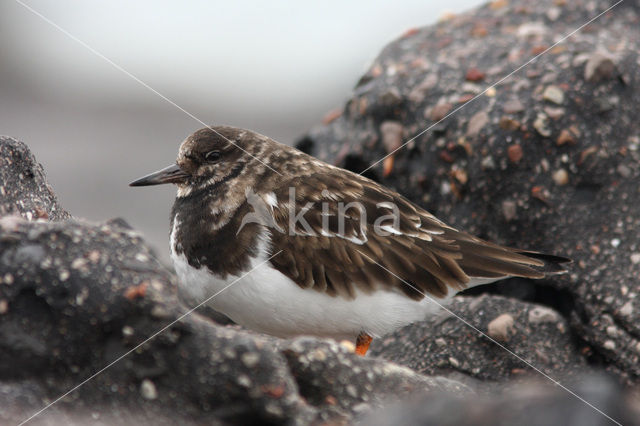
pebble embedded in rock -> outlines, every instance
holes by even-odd
[[[633,312],[633,306],[632,301],[627,301],[620,309],[619,311],[620,315],[627,317],[631,316]]]
[[[521,124],[520,122],[516,120],[506,116],[502,116],[499,122],[500,129],[512,131],[519,129],[519,128]]]
[[[639,264],[640,262],[640,253],[633,253],[632,255],[631,253],[630,259],[633,264]]]
[[[552,21],[556,21],[560,16],[562,12],[560,8],[556,6],[549,8],[546,13],[546,16]]]
[[[424,80],[413,89],[411,91],[408,96],[410,100],[416,103],[422,103],[427,93],[438,84],[438,75],[435,73],[429,73],[424,79]]]
[[[547,137],[551,136],[551,130],[548,126],[548,117],[542,113],[538,113],[533,123],[533,126],[536,130],[541,136]]]
[[[517,214],[517,206],[515,202],[516,201],[506,200],[502,202],[502,209],[503,215],[506,221],[511,221],[516,218]]]
[[[627,166],[623,164],[622,164],[618,166],[616,170],[623,178],[627,178],[631,176],[632,172],[630,168]]]
[[[75,270],[84,270],[84,271],[88,270],[87,265],[89,263],[88,259],[87,259],[83,257],[79,257],[74,260],[71,264],[71,268]]]
[[[612,58],[607,54],[600,52],[595,52],[590,55],[585,66],[584,75],[585,80],[593,83],[612,78],[615,72],[616,67]]]
[[[488,330],[487,334],[492,338],[498,341],[504,342],[509,340],[510,336],[514,331],[514,318],[509,314],[502,314],[491,321],[488,325]]]
[[[515,164],[519,162],[523,157],[523,152],[522,147],[518,144],[513,144],[508,147],[507,151],[508,157],[510,161],[511,162]]]
[[[0,284],[3,283],[9,285],[13,284],[14,280],[13,274],[7,273],[5,275],[0,277]]]
[[[382,136],[382,142],[385,149],[388,154],[399,148],[402,144],[403,125],[396,121],[386,121],[381,124],[380,129]]]
[[[543,99],[547,101],[552,102],[559,105],[564,102],[564,92],[558,87],[554,85],[551,85],[546,87],[543,93]]]
[[[468,181],[468,176],[467,172],[463,169],[455,169],[451,171],[451,176],[456,179],[456,181],[460,183],[461,185],[465,185]]]
[[[485,74],[481,71],[476,68],[472,68],[467,71],[465,78],[468,81],[476,82],[484,80],[485,76]]]
[[[440,121],[450,112],[453,107],[452,103],[443,102],[445,103],[440,103],[436,105],[430,110],[429,114],[429,118],[433,121]]]
[[[248,388],[249,388],[253,385],[252,384],[251,378],[244,374],[242,374],[237,377],[237,383],[242,386]]]
[[[558,137],[556,142],[558,146],[563,146],[561,145],[569,144],[574,145],[576,142],[576,140],[573,134],[573,133],[566,129],[562,129]]]
[[[489,121],[489,117],[488,113],[484,111],[480,111],[472,116],[467,125],[466,135],[470,137],[474,137],[478,135],[481,130],[487,125]]]
[[[484,157],[483,157],[481,161],[481,166],[483,170],[494,170],[496,167],[495,160],[494,162],[493,156],[489,155]]]
[[[569,181],[569,177],[568,172],[564,169],[562,168],[557,170],[553,173],[552,177],[555,183],[560,186],[566,185]]]
[[[352,398],[356,398],[358,397],[358,393],[356,388],[352,385],[347,385],[345,389],[348,395],[349,394]]]
[[[251,368],[255,367],[258,363],[260,358],[258,353],[253,352],[250,352],[242,354],[241,359],[243,363],[247,368]]]
[[[157,389],[155,385],[152,381],[148,379],[144,379],[141,383],[140,390],[142,397],[148,400],[153,400],[157,399],[158,395]]]
[[[549,28],[542,22],[526,22],[517,27],[516,35],[521,38],[526,39],[545,36],[549,32]]]
[[[546,114],[553,120],[557,120],[561,118],[565,115],[565,109],[561,107],[559,107],[545,106],[543,109]]]
[[[506,101],[503,107],[503,111],[508,114],[512,114],[516,113],[523,112],[525,108],[521,101],[516,98]]]
[[[530,310],[528,316],[528,320],[530,324],[549,323],[558,322],[560,318],[559,314],[555,310],[545,307],[539,306]]]
[[[388,107],[396,107],[401,103],[403,99],[399,92],[396,88],[390,88],[381,93],[378,99],[380,104],[384,105]]]
[[[356,348],[355,344],[351,341],[347,340],[343,340],[339,342],[340,346],[346,349],[348,352],[353,353],[354,353]]]

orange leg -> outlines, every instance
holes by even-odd
[[[387,177],[392,173],[393,169],[394,162],[394,158],[393,154],[384,159],[383,164],[383,177]]]
[[[364,332],[359,334],[356,340],[356,346],[355,353],[361,356],[364,356],[367,352],[371,343],[373,338]]]

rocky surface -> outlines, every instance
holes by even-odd
[[[54,220],[68,219],[70,215],[59,205],[57,198],[47,181],[42,167],[37,161],[26,145],[14,139],[4,136],[0,136],[0,216],[10,214],[19,214],[29,220],[39,218]]]
[[[160,264],[141,237],[121,220],[99,225],[73,220],[56,222],[10,215],[0,217],[0,410],[0,424],[19,423],[54,401],[53,405],[31,421],[35,424],[177,424],[227,423],[306,424],[328,421],[345,422],[387,402],[415,393],[454,393],[460,397],[474,391],[460,383],[441,377],[428,377],[380,359],[357,357],[351,347],[315,340],[280,341],[233,327],[224,327],[190,310],[177,299],[175,277]],[[0,181],[1,186],[14,194],[47,186],[40,172],[41,181],[27,186],[15,179]],[[61,211],[53,196],[39,199],[39,193],[23,192],[20,199],[37,200],[43,211]],[[3,152],[21,152],[25,158],[34,159],[22,143],[6,139],[1,142]],[[16,161],[26,169],[11,169],[24,175],[36,162]]]
[[[442,375],[466,382],[475,389],[492,391],[497,388],[496,384],[510,380],[510,385],[542,377],[531,365],[559,381],[574,380],[590,370],[583,352],[584,348],[572,334],[566,320],[553,309],[499,296],[488,296],[472,297],[460,297],[438,315],[419,323],[414,324],[372,343],[372,355],[391,360],[421,373]]]
[[[560,44],[553,44],[613,4],[607,1],[545,2],[495,1],[466,14],[446,17],[437,25],[408,31],[403,37],[387,46],[358,84],[340,114],[336,113],[297,142],[300,148],[330,162],[367,175],[400,192],[454,226],[499,243],[560,254],[574,259],[570,274],[534,283],[510,280],[481,289],[547,305],[561,314],[569,336],[577,336],[579,353],[566,359],[586,358],[589,363],[603,366],[626,384],[640,384],[640,243],[637,236],[640,224],[640,130],[637,107],[640,103],[640,10],[637,2],[624,2]],[[432,372],[441,369],[442,357],[431,355],[424,359],[417,348],[412,362],[391,344],[376,352],[391,359]],[[426,331],[423,324],[401,330],[391,338],[403,343]],[[477,310],[486,310],[485,322],[508,311],[488,298]],[[552,340],[563,345],[556,355],[562,358],[567,354],[567,337],[557,336]],[[388,129],[401,127],[402,141],[389,142]],[[445,327],[436,323],[428,335],[444,335]],[[545,51],[541,57],[504,79],[515,69]],[[463,369],[467,361],[462,349],[456,355]],[[511,376],[491,371],[480,373],[492,378]],[[377,161],[406,143],[392,156],[394,160]],[[415,347],[435,349],[433,341]]]
[[[603,411],[600,413],[562,389],[545,384],[533,383],[519,386],[507,394],[469,398],[463,401],[444,395],[431,396],[397,404],[375,412],[362,420],[359,424],[370,426],[384,426],[388,425],[403,426],[434,424],[446,426],[497,425],[517,425],[544,426],[561,424],[589,426],[610,425],[616,422],[626,425],[640,425],[640,406],[637,399],[630,401],[616,384],[603,376],[591,376],[579,384],[569,386]]]

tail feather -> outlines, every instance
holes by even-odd
[[[566,273],[568,270],[565,265],[570,263],[573,261],[571,259],[564,257],[549,254],[531,251],[517,250],[517,253],[536,259],[540,260],[544,262],[544,266],[540,270],[546,274],[544,275],[552,275]]]
[[[456,242],[463,255],[459,262],[460,266],[467,275],[472,278],[472,282],[488,282],[489,277],[495,280],[511,277],[519,277],[539,279],[549,275],[554,275],[567,272],[566,264],[571,262],[569,258],[538,252],[504,247],[483,240],[472,238],[459,238]]]

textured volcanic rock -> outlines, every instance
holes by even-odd
[[[610,425],[616,423],[627,425],[640,425],[640,401],[637,396],[629,398],[610,378],[597,375],[585,377],[579,384],[570,384],[569,387],[597,407],[600,412],[567,392],[551,385],[535,383],[520,386],[511,392],[496,396],[472,397],[462,400],[444,395],[430,396],[426,398],[419,398],[377,411],[364,418],[360,424],[370,426],[381,426],[386,425],[405,426],[434,424],[446,426],[499,425],[547,426],[556,424],[589,426]]]
[[[430,393],[450,393],[458,397],[475,394],[471,389],[456,381],[440,377],[426,377],[409,369],[389,363],[381,359],[354,357],[351,352],[337,344],[310,338],[300,338],[280,346],[282,351],[287,359],[292,373],[298,384],[300,392],[307,402],[315,406],[333,405],[337,412],[349,410],[364,412],[373,406],[377,406],[390,399],[389,394],[403,395],[405,398],[411,395]]]
[[[538,369],[558,380],[574,379],[588,371],[587,360],[581,353],[581,347],[571,334],[566,320],[553,309],[499,296],[484,296],[475,298],[461,297],[456,300],[438,315],[407,327],[372,343],[371,351],[373,355],[393,360],[420,373],[441,375],[465,381],[474,388],[492,390],[498,387],[494,383],[510,380],[510,387],[516,382],[540,378],[540,374],[505,349],[509,350]],[[505,347],[499,346],[480,333],[484,333]]]
[[[70,215],[60,206],[52,189],[46,180],[43,169],[25,144],[14,139],[4,136],[0,136],[0,215],[18,214],[30,220],[34,218],[47,218],[51,220],[69,219]]]
[[[640,122],[637,115],[640,102],[640,10],[637,2],[624,2],[557,46],[550,46],[614,3],[605,1],[559,2],[496,1],[465,14],[451,17],[436,25],[411,31],[385,48],[359,83],[340,114],[333,114],[326,124],[314,128],[297,143],[300,148],[330,162],[362,173],[371,163],[376,165],[363,173],[394,188],[452,225],[499,243],[560,254],[575,259],[569,274],[534,283],[506,281],[497,285],[502,291],[555,308],[569,320],[570,329],[591,346],[592,356],[628,383],[640,383],[640,307],[637,297],[640,292],[640,150]],[[395,144],[384,143],[383,129],[388,121],[402,123],[404,147],[395,153],[393,161],[378,162]],[[549,51],[508,78],[504,77],[549,47]]]
[[[174,276],[161,265],[142,239],[120,219],[99,225],[72,220],[52,222],[42,218],[31,221],[17,215],[0,216],[0,419],[1,424],[22,422],[51,402],[56,403],[32,420],[32,424],[220,424],[225,423],[304,424],[327,421],[346,421],[386,402],[411,394],[455,392],[458,396],[473,392],[464,385],[445,378],[428,377],[378,359],[357,357],[351,350],[336,344],[315,340],[285,341],[253,334],[235,327],[224,327],[192,312],[178,301]],[[41,188],[48,188],[43,174],[24,144],[5,138],[2,152],[20,152],[21,161],[2,161],[0,187],[13,196],[5,211],[29,212],[32,207],[64,216],[50,189],[42,196]],[[35,169],[36,184],[13,178]],[[71,390],[60,402],[55,399]]]
[[[36,409],[104,367],[177,318],[187,310],[177,302],[173,277],[164,269],[134,232],[111,226],[83,224],[71,221],[56,223],[22,221],[13,217],[5,217],[0,220],[0,269],[2,273],[0,296],[4,306],[0,321],[0,375],[3,381],[38,381],[44,394],[22,405],[19,400],[3,403],[15,420],[26,417]],[[150,419],[166,417],[187,421],[191,415],[200,421],[208,419],[239,420],[254,418],[266,422],[287,418],[301,418],[312,412],[300,399],[283,357],[258,337],[216,326],[196,315],[191,315],[166,330],[53,407],[52,411],[109,413],[113,404],[121,410],[136,406],[136,412],[148,413]]]

